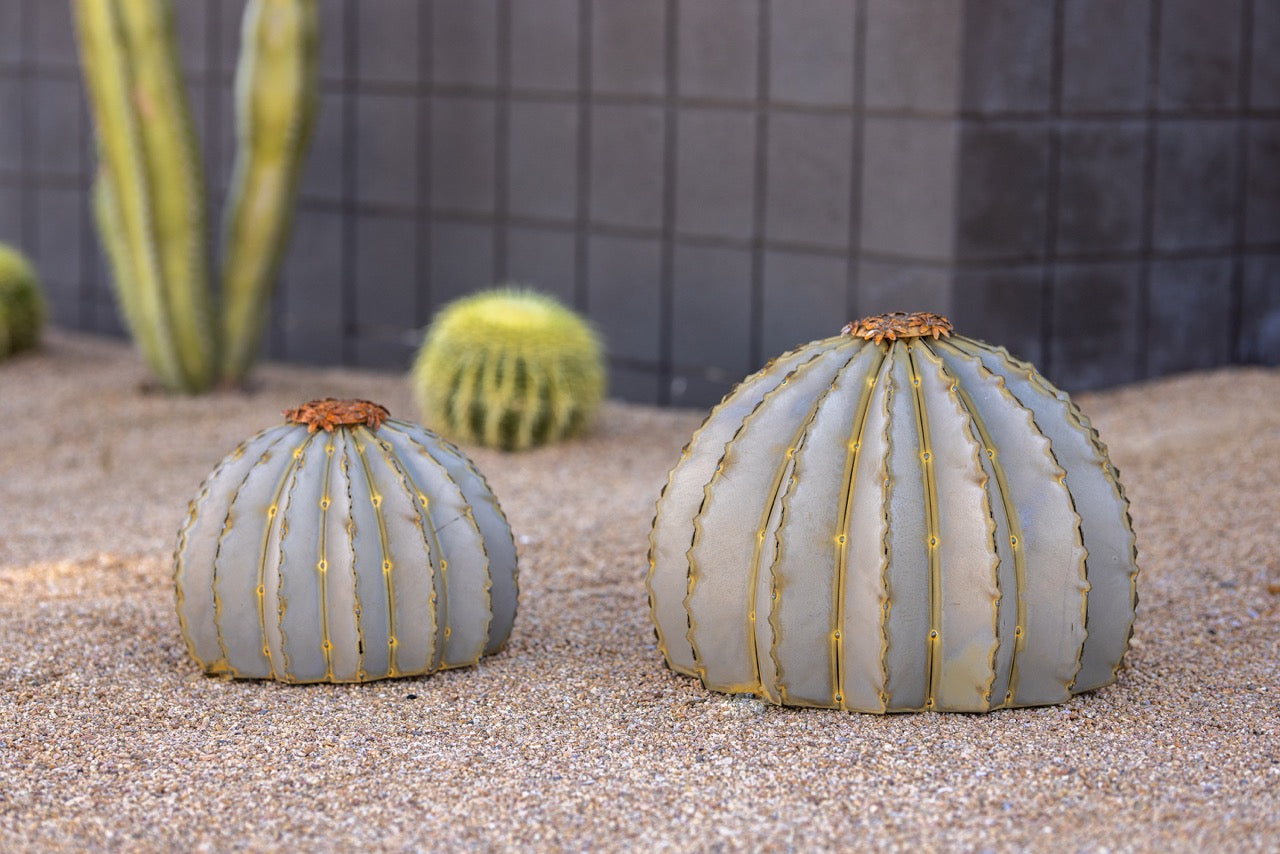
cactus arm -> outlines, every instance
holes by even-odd
[[[313,126],[318,101],[316,75],[317,19],[314,0],[250,0],[243,17],[242,51],[235,78],[237,150],[224,230],[222,291],[224,344],[222,373],[225,380],[240,381],[256,359],[270,297],[291,228],[298,181]]]
[[[95,219],[113,275],[113,282],[121,310],[126,324],[148,363],[154,365],[159,357],[159,329],[145,321],[144,308],[140,303],[140,291],[136,284],[138,275],[133,268],[133,257],[123,227],[120,202],[114,190],[110,176],[105,168],[99,171],[92,188],[92,200]]]
[[[138,120],[143,154],[150,179],[150,200],[154,216],[152,221],[168,314],[186,391],[203,391],[215,380],[217,346],[208,277],[205,211],[206,196],[199,152],[177,52],[171,0],[126,0],[118,3],[122,30],[132,62],[133,108]]]
[[[685,605],[690,615],[689,639],[695,653],[700,677],[708,688],[735,693],[761,691],[755,639],[756,579],[765,529],[774,502],[778,500],[792,452],[814,414],[819,394],[852,359],[860,345],[849,340],[794,370],[787,381],[762,398],[761,403],[743,421],[735,437],[728,444],[714,474],[704,488],[703,502],[694,520],[694,538],[688,552],[690,580]],[[732,573],[701,573],[698,567],[717,563],[741,569]],[[755,527],[737,537],[745,520],[755,520]]]
[[[135,89],[119,2],[99,0],[75,0],[75,16],[87,91],[96,126],[103,171],[110,182],[99,216],[110,214],[119,237],[108,237],[108,249],[113,258],[127,253],[132,263],[116,264],[118,292],[132,291],[132,296],[122,298],[127,320],[144,345],[144,353],[163,385],[177,390],[185,385],[174,334],[170,324],[168,302],[156,240],[153,194],[135,101]],[[111,198],[116,201],[115,210],[109,212]],[[128,279],[119,278],[121,271],[128,273]]]

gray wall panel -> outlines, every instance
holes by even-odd
[[[406,368],[419,327],[446,301],[503,279],[537,286],[588,313],[609,346],[614,395],[691,406],[712,403],[733,380],[792,345],[830,334],[852,315],[899,309],[949,310],[961,331],[1010,346],[1068,388],[1085,388],[1241,359],[1280,362],[1280,118],[1280,4],[1253,0],[1045,0],[538,0],[321,0],[321,113],[304,173],[297,229],[273,306],[267,353],[292,360]],[[0,238],[32,252],[49,283],[56,323],[119,334],[119,322],[87,208],[93,163],[66,2],[0,0]],[[243,0],[179,0],[179,35],[209,180],[213,246],[235,148],[231,92]],[[1213,328],[1197,347],[1167,352],[1161,330],[1192,330]]]

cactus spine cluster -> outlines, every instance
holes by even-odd
[[[585,320],[550,297],[530,290],[500,289],[461,298],[442,310],[428,330],[412,371],[413,390],[427,424],[454,439],[517,451],[581,433],[594,419],[604,395],[605,371],[599,342]]]
[[[44,318],[45,308],[37,277],[27,260],[13,248],[0,244],[0,358],[31,348],[38,342]]]
[[[660,648],[670,667],[722,692],[753,692],[775,703],[880,713],[919,710],[970,711],[1054,703],[1112,682],[1130,639],[1136,604],[1136,548],[1125,497],[1101,439],[1077,407],[1033,368],[995,347],[956,335],[943,317],[919,314],[877,316],[849,326],[844,333],[785,354],[742,383],[711,412],[668,477],[651,532],[649,593]]]
[[[116,289],[125,319],[145,359],[166,388],[191,392],[206,390],[216,382],[242,382],[256,355],[266,305],[287,239],[298,177],[316,107],[315,75],[316,19],[314,0],[248,0],[244,20],[244,49],[235,75],[239,145],[225,237],[221,315],[212,294],[201,162],[177,54],[171,0],[74,0],[83,68],[97,130],[100,169],[94,192],[94,212],[113,270]]]
[[[285,413],[289,422],[254,436],[225,458],[203,484],[179,536],[174,567],[180,625],[191,653],[207,673],[295,682],[354,682],[431,673],[441,669],[468,666],[504,647],[515,617],[518,591],[515,547],[505,517],[482,476],[458,449],[418,426],[388,418],[385,408],[366,402],[325,399]]]

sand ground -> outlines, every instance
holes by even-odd
[[[1236,369],[1170,379],[1078,398],[1107,440],[1130,494],[1141,553],[1141,606],[1135,642],[1117,684],[1058,707],[969,716],[932,714],[880,717],[771,707],[749,698],[713,694],[662,667],[649,625],[644,586],[648,526],[658,489],[701,414],[611,403],[593,436],[520,456],[468,448],[501,499],[520,544],[522,601],[511,645],[474,669],[366,685],[301,687],[224,681],[199,675],[179,636],[170,578],[170,553],[189,498],[210,468],[241,439],[278,421],[281,409],[321,395],[380,399],[396,416],[415,417],[400,376],[266,366],[253,393],[177,398],[145,391],[146,372],[130,350],[118,343],[54,331],[42,351],[0,366],[0,849],[407,850],[462,845],[480,849],[844,849],[1276,850],[1280,833],[1280,370]]]

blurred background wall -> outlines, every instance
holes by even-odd
[[[834,334],[848,318],[897,309],[947,312],[963,333],[1005,344],[1072,390],[1236,362],[1280,362],[1280,3],[1262,0],[323,0],[322,112],[305,175],[293,243],[270,321],[269,357],[299,362],[404,369],[432,312],[453,297],[499,281],[531,283],[588,313],[610,348],[613,396],[647,402],[704,406],[775,354],[803,341]],[[0,238],[30,251],[44,276],[55,322],[63,327],[121,334],[88,208],[93,154],[67,0],[0,0]],[[184,57],[214,200],[224,197],[233,147],[230,93],[242,3],[237,0],[176,0]]]

